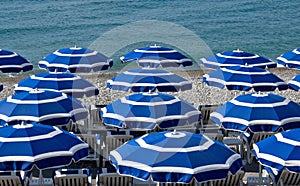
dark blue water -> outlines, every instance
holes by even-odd
[[[245,51],[256,53],[275,60],[277,56],[287,51],[300,46],[300,20],[298,16],[300,11],[300,4],[298,0],[285,1],[281,0],[233,0],[229,1],[219,0],[163,0],[137,0],[133,1],[117,0],[70,0],[66,1],[52,0],[0,0],[0,8],[0,48],[14,51],[20,54],[35,64],[45,56],[59,48],[76,46],[96,49],[117,61],[120,55],[137,47],[158,43],[162,45],[174,47],[186,53],[196,61],[208,54],[236,49],[238,48]]]

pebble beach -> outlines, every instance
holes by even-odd
[[[207,85],[202,82],[202,76],[213,69],[208,69],[206,70],[188,70],[172,71],[172,72],[185,78],[192,82],[192,88],[191,90],[175,92],[166,92],[173,95],[177,96],[191,103],[196,107],[200,105],[218,105],[222,104],[231,99],[241,94],[250,93],[251,91],[247,92],[237,91],[231,91],[224,89],[213,87]],[[98,87],[99,91],[100,91],[99,95],[91,97],[87,97],[80,99],[85,105],[105,105],[110,103],[115,100],[127,95],[131,94],[131,92],[114,91],[106,88],[106,81],[111,78],[117,75],[117,73],[103,73],[99,74],[80,74],[78,75],[88,80]],[[4,88],[1,94],[1,100],[5,98],[14,93],[13,85],[17,83],[29,75],[6,75],[8,76],[2,75],[0,78]],[[268,70],[276,75],[286,82],[292,79],[295,75],[299,74],[299,70],[286,68],[284,67],[278,67],[280,68],[268,69]],[[280,91],[276,90],[272,93],[278,94],[291,100],[296,102],[300,102],[300,97],[298,92],[293,90],[289,90]]]

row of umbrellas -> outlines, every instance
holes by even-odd
[[[69,72],[73,73],[78,72],[85,72],[106,70],[113,65],[113,61],[99,52],[86,48],[75,47],[63,48],[55,51],[44,58],[43,60],[39,61],[39,67],[42,69],[47,69],[51,71]],[[194,63],[190,59],[181,53],[174,49],[154,45],[152,46],[136,49],[119,58],[123,62],[128,62],[135,61],[142,67],[146,67],[157,68],[158,66],[167,67],[190,66]],[[275,68],[278,64],[262,56],[242,51],[238,49],[239,50],[228,51],[219,53],[200,59],[200,63],[210,68],[224,67],[240,65],[253,66],[263,68]],[[8,72],[13,72],[28,71],[33,69],[33,65],[20,55],[11,51],[0,49],[0,70],[5,73]],[[282,65],[292,68],[300,68],[300,49],[297,48],[293,50],[283,54],[277,58],[277,62]]]

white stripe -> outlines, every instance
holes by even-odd
[[[14,142],[23,142],[23,141],[25,142],[39,140],[45,139],[49,139],[54,137],[64,132],[61,131],[61,130],[56,127],[53,127],[55,130],[47,134],[33,136],[27,137],[20,137],[10,138],[4,137],[0,137],[0,141],[3,143]]]
[[[18,53],[17,55],[14,51],[13,54],[5,55],[0,55],[0,58],[12,58],[18,56]]]
[[[209,138],[205,136],[202,137],[205,138],[206,142],[201,145],[189,147],[183,148],[185,147],[178,147],[170,148],[164,147],[148,144],[142,139],[144,138],[139,138],[136,140],[135,141],[143,148],[148,149],[162,153],[165,152],[172,152],[176,153],[181,152],[189,152],[198,151],[202,151],[206,150],[214,144],[215,142]]]
[[[234,59],[254,59],[260,57],[256,54],[252,56],[245,57],[235,56],[230,56],[224,55],[220,53],[217,53],[216,55],[223,58]]]
[[[300,54],[300,51],[297,50],[297,48],[292,51],[292,52],[296,54]]]
[[[169,105],[182,101],[179,98],[174,96],[174,99],[167,101],[151,102],[139,102],[131,100],[126,99],[126,97],[124,97],[120,98],[121,103],[126,104],[135,105],[148,106],[152,106],[167,105],[165,106]]]
[[[289,99],[285,98],[284,100],[280,102],[270,103],[253,103],[241,102],[235,99],[230,100],[229,102],[235,105],[240,106],[255,108],[263,107],[270,108],[282,106],[284,106],[288,105],[291,101]]]
[[[34,80],[47,81],[74,81],[82,79],[78,76],[76,76],[68,78],[54,78],[44,77],[40,77],[35,75],[31,75],[30,78]]]
[[[92,64],[85,64],[79,63],[81,64],[68,65],[57,63],[53,63],[49,64],[49,62],[45,61],[39,61],[39,64],[42,64],[48,67],[53,67],[68,68],[85,67],[89,68],[100,67],[107,65],[109,65],[109,62],[107,61],[102,61],[96,62]]]
[[[0,161],[2,162],[11,161],[24,161],[33,162],[49,158],[56,157],[60,157],[67,156],[72,157],[75,152],[82,149],[87,148],[88,148],[88,145],[84,143],[73,146],[69,151],[59,151],[49,152],[41,154],[39,154],[35,156],[8,156],[0,157]]]
[[[176,83],[175,82],[169,83],[136,83],[124,82],[109,80],[106,82],[108,83],[112,86],[123,86],[127,87],[144,86],[158,86],[156,87],[163,86],[182,86],[191,84],[192,83],[188,81],[184,81]]]
[[[58,56],[67,57],[87,57],[97,55],[97,53],[99,52],[95,51],[89,53],[79,54],[70,54],[60,53],[58,50],[52,53]]]
[[[216,61],[209,61],[205,58],[201,58],[200,60],[205,64],[217,66],[228,67],[232,66],[236,66],[239,64],[224,63],[220,63]],[[276,62],[270,61],[268,62],[261,63],[255,64],[247,64],[247,66],[253,67],[266,65],[267,67],[267,65],[276,64]]]
[[[172,50],[158,51],[151,51],[147,50],[135,49],[134,52],[141,53],[150,53],[154,54],[165,53],[177,53],[177,51],[176,50]]]
[[[193,168],[195,169],[183,167],[173,167],[169,166],[165,167],[161,166],[162,167],[152,167],[148,165],[137,162],[125,160],[124,159],[123,161],[121,156],[118,152],[114,150],[115,151],[111,151],[110,155],[114,157],[117,161],[119,166],[124,166],[136,168],[142,170],[149,172],[170,172],[170,170],[175,173],[194,174],[200,173],[201,172],[205,172],[209,171],[214,170],[228,169],[232,163],[236,160],[240,158],[241,157],[237,154],[232,155],[226,162],[225,164],[214,164],[203,166]]]
[[[252,83],[237,81],[229,81],[229,82],[222,79],[208,77],[210,76],[206,75],[208,76],[204,75],[204,78],[205,76],[207,82],[214,82],[224,85],[231,85],[248,86],[250,87],[255,86],[273,86],[286,85],[286,83],[282,81],[276,82],[266,82]]]
[[[300,87],[300,82],[293,80],[291,80],[287,83],[291,84],[296,85],[294,86]]]
[[[64,117],[72,117],[74,115],[79,114],[77,113],[87,112],[85,108],[77,108],[79,109],[75,109],[68,113],[56,113],[45,115],[39,117],[24,115],[12,116],[8,116],[1,114],[0,113],[0,118],[5,121],[8,122],[19,120],[24,121],[28,120],[30,121],[41,122],[45,120],[54,119]]]
[[[278,57],[277,59],[283,61],[285,63],[289,64],[293,64],[300,65],[300,61],[290,60],[287,59],[282,57]]]
[[[252,75],[261,75],[272,74],[272,73],[268,71],[264,71],[258,72],[260,71],[256,72],[246,71],[234,70],[226,68],[222,68],[220,69],[224,72],[228,72],[234,74],[244,74],[249,76]],[[253,67],[241,65],[241,67],[248,68],[253,68]]]
[[[62,100],[64,100],[68,98],[66,94],[62,94],[61,96],[54,98],[50,99],[38,100],[25,100],[13,99],[12,96],[10,96],[7,98],[7,102],[18,104],[36,104],[53,103],[58,102]]]
[[[1,65],[0,68],[22,68],[28,66],[32,66],[32,64],[30,63],[22,63],[24,64],[16,65],[11,65],[13,64],[5,65]]]
[[[136,116],[132,117],[125,117],[121,115],[113,113],[107,113],[105,108],[100,109],[103,111],[103,117],[106,118],[113,118],[122,121],[125,125],[127,121],[128,122],[149,122],[157,124],[155,123],[160,123],[164,121],[172,120],[177,119],[187,119],[192,116],[199,115],[200,115],[200,112],[198,111],[192,111],[187,113],[183,115],[179,115],[163,116],[159,118],[141,117]]]
[[[281,133],[276,134],[275,136],[279,143],[280,142],[284,143],[294,146],[300,146],[300,141],[296,141],[288,138],[284,138]]]
[[[219,113],[217,112],[213,112],[212,114],[211,112],[211,117],[213,117],[217,118],[220,122],[221,123],[228,122],[240,124],[247,126],[258,125],[275,125],[280,126],[289,123],[294,122],[298,122],[300,121],[300,117],[293,117],[287,118],[280,120],[251,120],[251,121],[239,118],[233,117],[225,117]]]
[[[158,63],[156,64],[163,63],[181,63],[185,62],[189,61],[187,62],[191,61],[191,60],[187,58],[182,58],[184,59],[166,59],[162,60],[161,58],[161,60],[145,59],[139,59],[138,62],[145,63]]]
[[[126,71],[124,72],[123,73],[123,74],[137,76],[151,76],[149,77],[154,76],[171,76],[176,74],[169,72],[164,72],[156,73],[158,72],[152,73],[150,70],[148,73],[144,72],[134,72]]]

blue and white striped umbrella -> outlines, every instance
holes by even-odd
[[[73,74],[65,73],[61,73],[57,72],[53,73],[49,72],[44,73],[32,75],[28,77],[21,81],[17,84],[14,87],[15,92],[30,91],[34,90],[32,89],[47,90],[56,91],[60,91],[76,98],[81,98],[84,96],[90,97],[91,96],[98,95],[99,91],[97,87],[87,80]]]
[[[188,90],[192,88],[192,83],[184,78],[173,73],[169,72],[165,70],[153,68],[142,68],[126,71],[118,75],[107,81],[107,87],[111,89],[116,90],[126,91],[130,90],[134,92],[149,92],[149,91],[153,92],[157,90],[161,92],[174,92]]]
[[[0,49],[0,70],[4,73],[15,73],[23,71],[24,72],[29,71],[33,69],[33,65],[23,57],[20,55],[14,52],[6,50]]]
[[[201,120],[201,112],[198,110],[191,104],[177,97],[171,95],[160,93],[140,93],[127,96],[117,100],[112,103],[101,109],[100,114],[104,124],[120,128],[141,129],[153,129],[157,127],[162,128],[167,128],[179,126],[191,125],[199,123]]]
[[[219,68],[203,76],[203,80],[206,84],[220,88],[225,88],[225,87],[229,90],[235,90],[248,91],[252,89],[256,91],[273,91],[277,88],[279,90],[284,90],[288,89],[288,84],[274,74],[266,70],[257,67],[241,66],[230,66],[232,67]]]
[[[150,67],[155,68],[159,66],[166,67],[177,67],[181,65],[185,67],[186,66],[190,66],[193,64],[192,60],[188,58],[179,52],[174,49],[172,49],[155,45],[156,46],[152,46],[141,48],[136,49],[132,51],[121,57],[120,58],[121,62],[124,62],[137,61],[140,66],[145,67]]]
[[[87,156],[89,152],[89,146],[76,136],[66,131],[60,129],[56,127],[38,124],[19,124],[0,128],[0,171],[19,171],[23,170],[26,171],[31,170],[35,166],[39,169],[55,168],[69,165],[72,161],[76,162]]]
[[[278,64],[291,68],[293,68],[300,69],[300,48],[296,48],[291,51],[289,51],[283,54],[278,57],[277,56],[277,60]]]
[[[214,55],[203,58],[200,59],[200,64],[203,64],[205,67],[210,68],[226,67],[231,66],[243,65],[264,68],[268,67],[269,68],[275,68],[277,67],[277,63],[272,61],[271,60],[256,54],[246,52],[239,50],[235,50],[231,51],[228,51],[215,54]]]
[[[243,131],[249,130],[253,132],[275,132],[281,129],[286,130],[300,127],[300,105],[288,99],[275,94],[257,93],[249,94],[241,95],[227,102],[221,106],[210,115],[211,120],[220,126],[226,129],[232,130]]]
[[[280,176],[283,170],[286,169],[290,171],[299,173],[300,171],[300,129],[294,129],[282,132],[274,135],[258,142],[253,145],[254,154],[260,164],[264,166],[268,172],[273,174],[277,180]]]
[[[300,74],[295,76],[288,82],[289,88],[294,90],[299,91],[300,87]]]
[[[74,47],[70,48],[63,48],[56,51],[50,54],[43,59],[44,60],[39,61],[39,67],[43,69],[47,69],[50,71],[64,72],[68,71],[72,73],[82,73],[80,72],[87,73],[93,71],[95,72],[103,70],[106,70],[113,65],[112,61],[102,54],[96,51],[85,48]]]
[[[165,132],[151,133],[129,141],[118,148],[110,152],[110,161],[116,168],[119,174],[124,175],[129,175],[139,179],[146,180],[150,178],[156,182],[166,182],[189,183],[193,178],[200,182],[219,179],[225,179],[230,171],[233,175],[243,166],[241,156],[223,144],[204,135],[200,134],[195,134],[187,132],[177,132],[163,131]]]
[[[22,92],[14,94],[4,99],[0,103],[0,125],[7,125],[17,124],[23,121],[26,123],[39,123],[49,125],[64,125],[68,124],[70,120],[75,122],[79,120],[84,119],[88,116],[88,112],[79,100],[60,92],[48,91],[34,90],[29,92]]]

